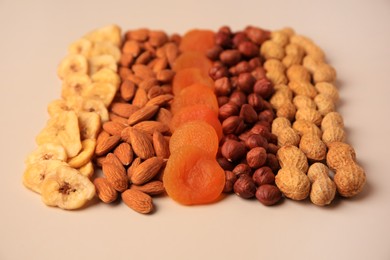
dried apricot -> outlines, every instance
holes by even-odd
[[[166,191],[171,198],[182,204],[189,205],[204,204],[216,201],[221,194],[225,184],[225,175],[223,170],[217,162],[215,158],[207,154],[202,149],[189,145],[183,147],[175,153],[171,155],[167,162],[163,177],[163,181]]]
[[[215,45],[215,35],[213,31],[209,30],[194,29],[185,33],[181,40],[179,48],[182,52],[191,51],[196,51],[200,52],[204,54]]]
[[[199,52],[193,52],[187,51],[189,52],[184,52],[178,56],[173,65],[173,70],[177,72],[178,71],[182,69],[189,68],[198,68],[204,72],[204,73],[208,74],[209,71],[212,65],[212,62],[203,54]]]
[[[214,128],[204,121],[197,120],[183,124],[175,130],[170,139],[169,147],[172,154],[178,151],[185,146],[190,145],[198,147],[203,150],[203,152],[215,158],[218,150],[218,137]]]
[[[197,120],[201,120],[209,124],[213,127],[217,134],[219,141],[222,137],[222,127],[220,122],[216,113],[207,106],[202,104],[198,104],[196,105],[188,106],[181,109],[177,111],[177,112],[173,117],[170,124],[170,128],[172,133],[179,127],[183,124],[188,122]]]
[[[218,113],[218,104],[217,99],[212,89],[202,84],[196,83],[182,90],[179,95],[175,96],[175,97],[171,105],[171,112],[174,114],[179,110],[184,107],[198,104],[202,104],[207,106],[216,113]]]
[[[172,90],[174,95],[178,95],[181,91],[183,89],[195,83],[199,83],[208,86],[213,89],[214,89],[214,84],[213,80],[209,77],[210,76],[200,69],[198,68],[187,68],[177,71],[174,77],[172,84]]]

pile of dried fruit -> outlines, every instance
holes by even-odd
[[[93,31],[70,45],[68,56],[63,59],[58,68],[58,75],[62,82],[61,98],[50,103],[48,107],[50,118],[36,139],[38,147],[27,157],[23,183],[26,187],[40,194],[45,204],[66,209],[78,209],[96,196],[103,202],[112,203],[120,195],[125,204],[139,213],[150,213],[154,209],[152,197],[166,193],[179,203],[189,205],[215,202],[222,193],[233,192],[245,199],[256,197],[263,205],[273,205],[283,197],[298,200],[309,198],[315,204],[321,206],[330,204],[337,194],[350,198],[362,191],[366,180],[364,170],[357,164],[354,149],[346,143],[343,119],[335,110],[339,95],[335,86],[336,72],[325,60],[324,52],[312,41],[288,28],[272,32],[251,26],[233,33],[229,27],[221,27],[217,32],[194,29],[182,36],[146,29],[130,30],[122,37],[119,26],[108,26]],[[95,167],[102,167],[101,175],[95,176]]]

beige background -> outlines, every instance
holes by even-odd
[[[379,259],[390,259],[390,204],[389,143],[390,125],[389,121],[390,31],[390,4],[389,0],[327,1],[154,1],[81,1],[0,1],[0,57],[1,121],[0,259],[4,260],[15,259]],[[237,30],[251,24],[271,29],[291,26],[299,33],[312,37],[327,53],[328,60],[337,70],[342,101],[337,109],[344,117],[350,143],[355,147],[359,161],[366,168],[368,184],[362,194],[351,200],[337,200],[331,207],[321,208],[306,202],[295,202],[288,200],[276,207],[264,207],[256,201],[245,201],[233,195],[214,205],[191,207],[180,206],[167,198],[156,199],[157,212],[149,217],[137,214],[122,204],[114,205],[97,204],[81,211],[69,212],[44,206],[37,195],[24,188],[21,183],[25,156],[35,148],[34,138],[47,121],[46,105],[52,100],[60,96],[60,82],[56,76],[56,66],[66,54],[67,45],[91,29],[115,22],[125,29],[147,27],[182,33],[193,27],[216,29],[226,24]]]

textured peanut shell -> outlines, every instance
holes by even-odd
[[[314,134],[304,134],[301,138],[299,145],[299,147],[304,154],[305,154],[307,158],[316,161],[321,161],[325,159],[326,155],[327,148],[324,142],[323,143],[319,137],[318,139],[318,136]]]
[[[285,67],[279,60],[275,59],[269,59],[263,64],[264,68],[267,72],[266,75],[269,80],[275,85],[282,84],[286,84],[288,80],[284,73],[286,68]]]
[[[313,60],[322,61],[325,59],[325,55],[321,48],[314,43],[310,38],[300,35],[294,34],[296,35],[291,36],[290,39],[290,43],[294,43],[297,44],[303,48],[308,56],[312,57]]]
[[[271,40],[267,40],[269,41],[266,41],[261,45],[260,52],[262,56],[266,59],[276,59],[281,60],[283,59],[285,55],[285,51],[283,47],[277,43]]]
[[[285,196],[291,199],[296,200],[301,200],[305,199],[309,195],[310,189],[310,182],[308,177],[300,170],[294,167],[281,168],[275,178],[275,182],[277,186]]]
[[[326,96],[322,94],[318,94],[314,99],[314,101],[320,114],[324,116],[329,113],[334,111],[335,109],[335,105],[333,101],[329,98]]]
[[[317,110],[309,108],[301,108],[303,109],[298,109],[296,113],[296,120],[306,120],[311,122],[318,126],[321,126],[322,116]]]
[[[281,146],[289,145],[298,146],[298,145],[300,141],[300,137],[296,131],[289,127],[281,130],[277,136],[278,136],[278,144],[281,148]]]
[[[336,71],[333,67],[328,64],[324,63],[320,63],[315,70],[313,74],[313,79],[315,83],[322,82],[327,82],[331,83],[335,81],[337,76]]]
[[[365,172],[360,166],[355,163],[351,163],[344,166],[336,170],[336,173],[334,177],[334,181],[336,185],[339,194],[344,197],[351,197],[356,195],[361,192],[365,184],[366,180]]]
[[[324,95],[329,98],[336,104],[339,100],[339,94],[337,89],[334,84],[326,82],[320,82],[316,84],[315,83],[315,87],[318,92],[319,93]]]
[[[296,108],[292,102],[290,101],[288,101],[278,108],[276,113],[277,117],[285,117],[289,119],[290,121],[294,120],[296,112]]]
[[[296,95],[293,99],[293,103],[296,107],[298,109],[307,108],[316,109],[316,105],[314,101],[310,97],[303,95]]]
[[[317,95],[317,91],[314,87],[310,82],[302,81],[291,81],[287,84],[290,88],[295,94],[296,95],[303,95],[313,98]]]
[[[287,145],[280,148],[277,153],[277,157],[282,168],[289,167],[287,168],[292,167],[297,168],[304,173],[306,173],[308,169],[308,163],[307,159],[305,155],[300,149],[295,146],[291,145]]]
[[[344,122],[342,116],[337,112],[331,112],[324,116],[324,117],[321,123],[321,128],[324,132],[324,130],[332,127],[338,127],[343,128],[344,126]]]
[[[304,56],[305,54],[304,50],[299,45],[295,44],[288,44],[285,48],[286,55],[282,61],[283,63],[287,68],[292,66],[296,64],[301,64]]]
[[[307,175],[312,183],[313,182],[320,178],[325,178],[329,177],[329,169],[325,164],[318,162],[316,162],[309,167],[307,174]]]
[[[356,154],[353,148],[349,145],[345,143],[341,142],[335,142],[328,144],[328,150],[326,158],[327,164],[330,169],[335,170],[339,169],[347,165],[353,164],[356,160]]]
[[[331,203],[335,196],[336,192],[336,186],[334,182],[328,177],[324,177],[326,178],[320,178],[313,182],[310,193],[310,199],[312,203],[319,206],[323,206],[328,205]]]
[[[271,130],[273,134],[277,135],[285,128],[291,128],[291,123],[287,118],[283,117],[278,117],[274,119],[272,123],[272,130]]]
[[[346,138],[346,134],[343,128],[337,127],[330,127],[332,128],[328,128],[323,131],[322,139],[324,143],[328,145],[329,144],[333,142],[344,142]]]
[[[306,120],[298,120],[293,123],[292,128],[297,131],[299,135],[310,134],[314,134],[318,136],[320,138],[322,138],[322,131],[313,123]]]
[[[277,85],[279,86],[283,86],[285,87],[281,87],[275,92],[270,100],[270,102],[273,108],[276,109],[277,109],[283,105],[284,103],[292,101],[293,95],[292,91],[285,85],[281,84]]]
[[[285,46],[289,43],[289,35],[285,32],[283,30],[279,30],[277,31],[272,31],[271,34],[271,40],[280,46],[284,47]]]
[[[292,66],[288,68],[286,73],[289,80],[289,81],[306,82],[310,82],[311,78],[310,72],[304,67],[301,65],[292,65]]]

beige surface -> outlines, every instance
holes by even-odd
[[[1,128],[0,250],[0,260],[17,259],[379,259],[390,259],[390,176],[388,168],[390,125],[389,121],[390,17],[390,1],[202,1],[136,1],[123,1],[108,5],[110,1],[77,1],[23,1],[27,4],[0,0],[0,50]],[[56,76],[56,66],[66,53],[67,45],[91,29],[115,22],[125,29],[147,27],[175,32],[183,32],[194,27],[215,29],[226,23],[236,30],[250,24],[272,29],[291,26],[299,33],[312,37],[327,52],[328,60],[337,70],[342,101],[338,109],[345,118],[349,142],[355,147],[359,161],[366,168],[368,184],[362,194],[351,200],[339,200],[330,207],[320,208],[311,204],[286,200],[278,207],[264,207],[256,201],[245,201],[234,195],[215,205],[192,207],[181,206],[166,198],[156,199],[157,212],[150,216],[139,215],[123,205],[95,205],[81,211],[70,212],[43,206],[39,197],[23,187],[21,183],[24,157],[35,147],[34,138],[47,120],[46,107],[50,100],[60,97],[60,83]]]

